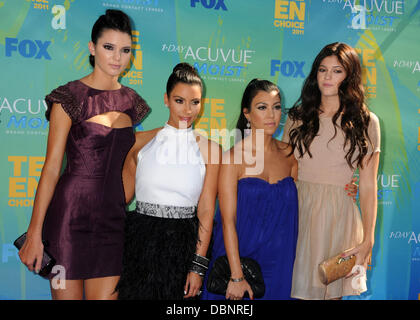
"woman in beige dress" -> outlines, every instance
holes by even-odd
[[[380,140],[379,120],[365,105],[360,61],[355,50],[344,43],[332,43],[323,48],[314,61],[310,74],[304,83],[300,98],[290,111],[284,131],[283,141],[289,143],[298,162],[298,178],[297,184],[299,203],[299,227],[296,257],[294,265],[291,296],[300,299],[339,299],[344,296],[357,295],[366,290],[354,285],[355,272],[326,286],[321,283],[318,272],[318,264],[331,257],[344,252],[343,257],[355,255],[357,265],[363,266],[366,270],[374,242],[374,233],[377,210],[377,173],[379,162]],[[361,215],[357,206],[342,188],[352,177],[357,168],[359,172],[359,188]]]

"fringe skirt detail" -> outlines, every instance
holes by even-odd
[[[119,300],[182,300],[184,295],[184,287],[189,269],[198,239],[198,218],[195,216],[184,218],[170,218],[155,214],[139,213],[138,207],[136,211],[127,213],[125,232],[125,240],[123,258],[123,264],[121,277],[116,289]],[[174,211],[170,210],[172,215]]]

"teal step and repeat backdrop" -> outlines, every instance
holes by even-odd
[[[378,176],[378,213],[375,245],[371,264],[368,271],[368,291],[356,299],[420,299],[420,17],[420,0],[303,0],[297,1],[263,0],[0,0],[0,264],[0,299],[50,299],[49,282],[31,273],[21,264],[13,244],[14,239],[26,230],[30,220],[35,192],[45,157],[48,124],[44,115],[46,108],[44,97],[54,88],[71,80],[79,79],[91,71],[88,61],[88,45],[92,24],[108,8],[122,9],[131,17],[134,23],[133,38],[133,55],[130,66],[122,75],[121,82],[134,89],[148,101],[153,110],[137,130],[151,129],[163,125],[169,116],[163,102],[166,80],[176,63],[185,61],[195,65],[205,83],[204,110],[195,124],[195,129],[233,129],[239,113],[241,95],[248,81],[256,77],[270,79],[282,89],[284,106],[289,109],[298,98],[303,79],[308,75],[314,57],[326,44],[337,41],[345,42],[358,49],[363,66],[365,86],[370,109],[380,117],[382,140],[381,161]],[[280,139],[282,132],[281,125],[276,134]]]

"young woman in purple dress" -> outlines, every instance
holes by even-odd
[[[47,250],[56,260],[61,272],[49,274],[52,299],[117,299],[115,288],[121,274],[123,246],[124,240],[125,200],[122,178],[122,169],[125,158],[135,140],[133,125],[141,121],[150,109],[143,99],[133,90],[119,83],[118,78],[130,61],[131,49],[131,25],[128,15],[118,10],[107,10],[105,15],[101,15],[94,24],[89,44],[90,62],[94,71],[80,80],[72,81],[53,90],[45,99],[48,106],[46,116],[50,123],[45,164],[42,171],[35,199],[31,221],[27,233],[27,239],[19,253],[22,262],[32,271],[39,272],[44,248],[42,240],[47,240]],[[60,177],[64,153],[66,153],[67,165]],[[53,281],[56,276],[60,281]]]

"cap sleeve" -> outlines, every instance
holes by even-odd
[[[133,90],[134,98],[133,97],[134,111],[133,124],[137,124],[143,120],[150,111],[151,110],[149,106],[145,100]]]
[[[371,111],[370,116],[370,118],[368,130],[369,140],[370,138],[371,143],[372,144],[368,143],[368,152],[367,154],[375,153],[376,152],[380,152],[380,125],[378,117],[373,113]]]
[[[66,84],[55,89],[49,94],[45,98],[45,100],[47,105],[47,109],[45,115],[48,121],[50,120],[50,116],[53,104],[61,104],[64,111],[68,114],[74,124],[80,121],[81,107],[80,103],[77,101],[75,96],[71,91],[67,83]]]

